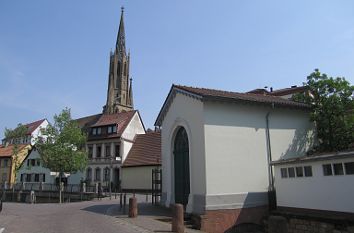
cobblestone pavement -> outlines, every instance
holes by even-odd
[[[34,204],[36,205],[17,203],[3,203],[3,210],[0,214],[0,232],[5,233],[90,233],[117,232],[126,233],[150,233],[151,231],[144,229],[117,217],[111,216],[117,206],[118,201],[114,199],[112,200],[90,201],[77,203],[55,204]]]

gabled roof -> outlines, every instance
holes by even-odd
[[[30,123],[24,125],[28,128],[28,129],[26,134],[29,135],[31,135],[43,122],[47,119],[43,119]]]
[[[4,147],[5,146],[0,146],[0,157],[11,157],[13,154],[13,150],[14,146],[12,143],[11,145]],[[30,147],[30,145],[26,144],[18,144],[18,150],[19,152],[25,148],[26,147]]]
[[[161,165],[161,132],[148,132],[150,133],[136,135],[135,141],[124,162],[122,167],[127,167],[148,166]]]
[[[101,116],[103,114],[96,114],[94,115],[88,116],[76,119],[75,121],[77,122],[80,128],[87,128],[91,126],[92,125],[97,122],[97,121]]]
[[[298,86],[293,86],[289,88],[286,88],[275,90],[271,92],[268,93],[271,95],[278,96],[282,96],[292,94],[300,93],[304,92],[308,90],[308,87],[306,86],[302,86],[296,87]]]
[[[294,158],[282,159],[276,161],[272,161],[271,164],[274,165],[292,164],[295,163],[305,162],[322,161],[334,159],[338,159],[353,158],[354,156],[354,150],[348,150],[350,151],[331,152],[314,154],[312,155],[303,156]]]
[[[193,87],[177,85],[172,85],[169,93],[162,107],[155,123],[155,125],[160,125],[163,117],[176,93],[181,93],[188,96],[198,99],[202,101],[209,101],[232,102],[240,102],[256,104],[268,105],[278,107],[284,107],[302,109],[310,109],[310,106],[306,104],[293,101],[275,96],[269,95],[249,93],[243,93],[226,91],[204,88]]]

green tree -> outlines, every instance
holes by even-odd
[[[4,133],[5,139],[9,144],[13,144],[12,159],[12,164],[14,164],[14,171],[13,169],[14,180],[16,180],[17,174],[20,168],[21,164],[19,152],[19,145],[23,139],[27,136],[28,127],[24,125],[20,124],[18,124],[18,126],[14,129],[5,128],[5,132]]]
[[[61,181],[64,173],[73,173],[79,171],[83,171],[87,164],[87,154],[84,148],[86,140],[86,136],[79,127],[76,121],[72,120],[71,116],[70,109],[66,108],[59,114],[54,116],[54,125],[50,125],[42,131],[42,137],[38,139],[36,145],[40,154],[43,166],[54,172],[59,172],[59,181]],[[60,187],[59,196],[59,200],[61,203],[61,189]]]
[[[347,149],[350,144],[354,142],[354,113],[353,115],[354,105],[353,95],[354,87],[342,77],[331,78],[317,69],[307,77],[307,82],[303,84],[309,87],[308,92],[303,94],[294,95],[294,100],[304,102],[312,106],[311,118],[315,123],[317,131],[318,142],[317,151],[338,151]]]

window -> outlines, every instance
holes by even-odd
[[[7,173],[3,173],[2,176],[2,182],[6,182],[7,180]]]
[[[120,146],[119,145],[115,145],[115,155],[116,157],[120,157]]]
[[[23,178],[24,174],[21,174],[20,179],[21,182],[23,182]]]
[[[101,146],[97,146],[96,149],[96,157],[99,158],[101,157]]]
[[[37,166],[40,166],[40,159],[37,159],[36,162],[37,162]]]
[[[344,163],[346,175],[350,175],[354,174],[354,162],[347,162],[349,163]]]
[[[312,177],[312,166],[304,166],[304,169],[305,177]]]
[[[332,167],[331,164],[324,164],[323,167],[323,172],[324,176],[329,176],[333,175],[332,171]]]
[[[91,159],[93,155],[93,150],[92,146],[88,146],[88,158]]]
[[[97,133],[97,128],[93,128],[92,131],[92,135],[96,135]]]
[[[299,177],[303,177],[304,176],[303,171],[303,167],[296,167],[296,176]]]
[[[35,159],[31,159],[31,166],[35,166],[35,161],[36,163]]]
[[[110,171],[108,167],[107,166],[104,170],[104,181],[109,181],[110,179]]]
[[[90,181],[92,180],[92,169],[90,168],[88,168],[86,174],[86,179]]]
[[[334,175],[344,175],[344,173],[343,164],[341,163],[336,163],[334,164],[333,165]]]
[[[45,174],[42,174],[41,179],[42,177],[41,182],[45,182]]]
[[[111,155],[111,148],[109,144],[106,144],[105,147],[105,155],[106,157],[110,157]]]
[[[113,126],[112,127],[112,132],[115,133],[117,132],[117,126],[115,125]]]
[[[100,135],[101,133],[101,128],[97,128],[97,135]]]
[[[26,182],[31,182],[31,174],[26,174]]]
[[[95,171],[95,181],[100,181],[101,179],[101,172],[100,168],[96,168]]]
[[[6,167],[8,166],[8,159],[4,159],[4,165],[3,163],[4,167]]]
[[[283,178],[287,178],[288,176],[287,168],[281,168],[281,177]]]
[[[293,167],[289,167],[291,168],[288,168],[288,172],[289,178],[294,178],[295,176],[295,169]]]
[[[39,182],[39,174],[35,174],[34,182],[35,180],[35,182]]]

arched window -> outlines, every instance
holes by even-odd
[[[98,166],[95,170],[95,181],[100,181],[101,179],[101,170]]]
[[[92,169],[90,168],[88,168],[86,172],[86,179],[90,181],[92,180]]]

